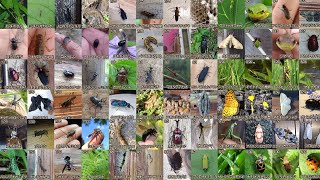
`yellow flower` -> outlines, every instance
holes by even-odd
[[[267,102],[265,101],[264,100],[263,105],[264,107],[269,108],[269,106]]]
[[[251,95],[247,98],[251,101],[254,101],[254,95]]]

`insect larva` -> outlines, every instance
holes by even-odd
[[[141,14],[149,18],[151,18],[155,16],[155,14],[145,11],[142,11]]]
[[[115,129],[115,132],[116,136],[118,139],[121,145],[128,145],[127,141],[126,140],[121,133],[121,129],[124,127],[124,123],[122,121],[122,123],[118,125]]]
[[[282,7],[281,11],[282,10],[284,14],[286,19],[289,20],[291,19],[289,11],[289,10],[283,3]]]
[[[37,34],[36,37],[36,45],[35,54],[38,55],[43,55],[44,53],[43,42],[43,38],[42,34]]]
[[[153,51],[153,47],[149,44],[152,43],[156,45],[157,44],[157,40],[153,37],[151,36],[147,36],[149,37],[146,37],[144,41],[144,45],[149,52],[152,52]]]

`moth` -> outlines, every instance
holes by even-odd
[[[305,127],[304,136],[303,138],[305,139],[312,140],[312,124],[311,123],[307,123]]]
[[[233,48],[238,49],[243,49],[243,45],[232,35],[234,34],[231,34],[226,38],[219,44],[219,48],[226,48],[229,44],[229,47],[230,49],[233,45]]]

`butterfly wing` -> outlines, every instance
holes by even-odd
[[[226,38],[219,44],[219,48],[226,48],[228,44],[229,44],[232,37],[233,37],[231,34]]]
[[[320,143],[320,132],[319,135],[317,137],[316,141],[316,145],[319,145]]]
[[[286,133],[285,132],[283,128],[274,128],[274,131],[277,135],[280,140],[284,139]]]
[[[230,35],[231,37],[231,42],[234,48],[237,49],[243,49],[243,45],[232,35]]]
[[[312,127],[310,123],[309,122],[306,126],[304,134],[304,139],[308,139],[311,140],[312,138]]]
[[[280,96],[280,101],[281,113],[283,116],[287,115],[287,114],[291,109],[291,99],[287,97],[284,93],[281,93]]]
[[[239,104],[236,98],[235,99],[235,95],[233,91],[231,90],[229,90],[226,95],[225,97],[225,101],[223,109],[222,116],[233,116],[237,114],[238,112]]]

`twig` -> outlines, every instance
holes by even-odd
[[[167,75],[164,75],[164,78],[166,78],[177,82],[183,85],[187,86],[187,84],[183,83],[183,82],[172,77]]]

